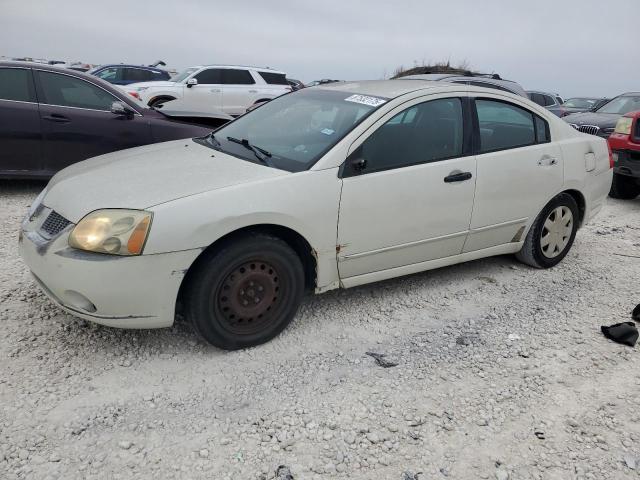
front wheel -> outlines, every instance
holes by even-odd
[[[223,349],[231,350],[249,347],[265,343],[280,333],[291,321],[297,312],[304,290],[304,269],[296,252],[284,241],[271,235],[256,233],[227,243],[221,248],[200,260],[189,277],[185,298],[186,316],[200,335],[211,344]]]
[[[565,193],[560,193],[545,206],[532,225],[528,233],[522,248],[516,255],[520,261],[536,268],[549,268],[555,266],[566,256],[574,241],[578,226],[579,216],[578,206],[572,196]]]
[[[640,185],[635,178],[614,173],[612,184],[609,194],[610,197],[618,199],[623,199],[628,200],[636,198],[640,193]]]

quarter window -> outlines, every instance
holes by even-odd
[[[285,74],[270,72],[258,72],[260,76],[264,79],[266,83],[270,84],[287,85],[289,84],[286,79]]]
[[[83,80],[71,76],[41,71],[36,71],[42,91],[44,97],[41,102],[51,105],[109,111],[112,103],[118,99],[106,91]]]
[[[506,102],[483,99],[475,100],[479,126],[480,142],[480,153],[484,153],[535,144],[549,142],[549,130],[547,122],[542,118],[523,108]]]
[[[360,147],[362,156],[367,161],[366,172],[379,171],[462,156],[463,134],[463,118],[461,101],[457,98],[449,98],[429,101],[412,107],[396,115],[374,132]]]
[[[0,68],[0,100],[8,100],[30,102],[36,101],[31,74],[31,70],[19,68]]]

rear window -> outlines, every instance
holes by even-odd
[[[258,72],[260,76],[264,79],[267,84],[288,85],[285,74],[269,72]]]
[[[31,102],[36,102],[31,74],[30,70],[19,68],[0,68],[0,100],[7,100]]]

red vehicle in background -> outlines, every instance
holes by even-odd
[[[625,199],[632,199],[640,195],[640,111],[632,112],[626,114],[618,120],[614,131],[608,138],[609,145],[613,153],[614,167],[614,173],[612,185],[609,195],[614,198]]]

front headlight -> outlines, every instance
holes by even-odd
[[[118,255],[141,255],[149,230],[152,218],[152,213],[139,210],[105,209],[95,211],[87,215],[75,226],[69,237],[69,245],[74,248],[94,252]]]
[[[615,128],[615,133],[626,135],[629,135],[631,131],[631,127],[633,122],[633,119],[629,117],[621,117],[617,122]]]

